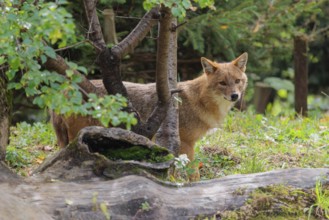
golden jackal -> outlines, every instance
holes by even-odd
[[[194,144],[199,139],[210,129],[220,126],[225,116],[234,105],[241,97],[247,85],[247,77],[245,73],[248,56],[248,53],[244,53],[233,61],[226,63],[216,63],[205,58],[201,58],[204,73],[196,79],[178,83],[178,88],[182,91],[178,94],[182,101],[179,107],[179,132],[181,141],[180,154],[186,154],[190,160],[194,160]],[[157,102],[156,88],[154,83],[148,84],[140,84],[125,82],[124,84],[127,89],[129,98],[143,120],[147,119],[153,110]],[[56,133],[59,145],[63,147],[76,136],[80,129],[87,126],[100,125],[98,121],[89,117],[75,116],[66,117],[53,114],[53,123]],[[101,80],[94,80],[93,83],[102,93],[107,94]]]

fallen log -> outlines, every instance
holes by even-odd
[[[316,169],[307,169],[296,169],[280,170],[262,173],[252,174],[227,176],[222,178],[190,184],[172,186],[174,185],[159,184],[147,178],[134,175],[123,177],[118,179],[105,181],[97,179],[81,182],[49,182],[25,184],[21,184],[14,187],[6,184],[0,184],[0,192],[12,192],[13,196],[21,198],[27,204],[33,205],[55,219],[106,219],[104,214],[99,207],[104,203],[107,208],[107,213],[114,219],[186,219],[195,218],[198,216],[212,216],[219,212],[227,210],[234,210],[242,206],[246,201],[250,192],[260,187],[276,184],[282,184],[303,189],[314,187],[317,178],[322,177],[325,185],[329,180],[328,175],[329,169],[322,168]],[[16,208],[16,213],[23,213],[28,210],[22,209],[18,212]],[[243,189],[243,194],[236,193],[239,189]],[[0,215],[4,216],[2,211],[0,208]],[[0,200],[4,200],[1,196]]]
[[[155,145],[149,140],[131,133],[126,133],[121,130],[92,127],[82,130],[76,141],[52,157],[38,169],[34,176],[8,184],[7,181],[0,181],[0,205],[0,219],[90,219],[192,219],[204,219],[208,217],[221,219],[221,213],[230,210],[236,210],[245,205],[252,192],[257,189],[273,185],[282,185],[289,186],[303,190],[313,188],[317,180],[321,179],[324,185],[329,183],[329,168],[299,168],[273,171],[262,173],[226,176],[222,178],[199,182],[182,184],[167,182],[162,178],[168,169],[172,161],[169,152]],[[113,153],[113,149],[107,151],[109,147],[128,149],[130,144],[146,149],[146,157],[138,161],[120,159],[116,160],[109,154],[107,158],[103,154]],[[149,162],[145,158],[160,160],[161,162]],[[161,157],[166,158],[162,161]]]

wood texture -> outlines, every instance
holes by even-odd
[[[306,36],[302,35],[298,36],[295,36],[294,41],[294,59],[295,81],[295,109],[296,113],[301,115],[303,116],[307,116],[307,106],[308,84],[308,61],[307,54],[308,44],[308,40]]]
[[[11,92],[7,88],[7,78],[5,74],[5,71],[1,70],[0,71],[0,161],[4,161],[5,157],[6,149],[9,142],[9,130],[11,118],[12,106],[12,96]]]
[[[24,204],[33,207],[36,213],[41,210],[54,219],[106,219],[97,206],[101,203],[105,203],[112,219],[162,219],[166,220],[179,219],[187,219],[194,218],[198,216],[211,216],[218,212],[226,210],[233,210],[243,205],[251,191],[259,187],[263,187],[273,184],[284,184],[299,188],[313,188],[317,178],[322,177],[324,182],[329,183],[328,175],[329,169],[318,169],[296,169],[280,170],[263,173],[240,175],[234,175],[208,181],[201,182],[188,185],[179,185],[175,186],[163,184],[158,184],[147,178],[133,175],[114,180],[107,181],[94,179],[83,182],[35,182],[31,184],[32,179],[27,183],[16,185],[0,184],[0,189],[1,195],[7,195],[6,193],[11,192],[10,196],[0,196],[0,204],[6,204],[17,201],[11,197],[18,198]],[[19,209],[15,206],[7,212],[16,212],[16,216],[31,214],[29,209]],[[142,204],[146,204],[146,201],[149,205],[149,211],[142,210]],[[239,189],[244,189],[244,195],[238,195],[234,192]],[[3,209],[0,209],[0,215],[3,216]],[[10,218],[2,218],[5,220]]]
[[[178,113],[179,115],[178,106],[178,94],[171,94],[170,104],[166,116],[159,129],[156,135],[156,143],[162,146],[166,146],[169,150],[173,152],[176,157],[178,156],[179,152],[180,141],[179,134],[179,124]],[[170,36],[169,41],[168,62],[167,67],[168,65],[168,84],[170,91],[177,90],[177,33],[176,29],[177,23],[177,19],[172,16],[171,21]]]

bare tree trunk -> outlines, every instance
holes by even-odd
[[[154,136],[161,124],[165,118],[170,104],[170,94],[168,82],[168,75],[169,51],[170,39],[171,21],[172,17],[170,9],[165,7],[161,7],[160,12],[161,16],[159,22],[159,26],[158,39],[157,50],[156,73],[156,89],[158,97],[158,102],[150,117],[146,120],[146,129],[147,134],[146,136],[150,138]],[[141,134],[138,130],[137,133]]]
[[[115,19],[115,14],[113,10],[114,9],[106,9],[103,11],[104,21],[103,27],[104,33],[104,37],[106,44],[118,44],[117,35],[116,37]]]
[[[173,152],[175,156],[178,156],[180,143],[179,132],[178,106],[178,100],[177,94],[173,94],[168,111],[166,117],[161,126],[156,136],[156,141],[160,146],[164,146]],[[170,37],[168,57],[168,74],[169,90],[177,90],[177,31],[176,33],[177,20],[172,17],[171,22]]]
[[[300,36],[295,36],[294,41],[294,57],[295,79],[295,110],[297,114],[301,114],[303,116],[307,116],[307,106],[308,84],[308,61],[307,57],[308,41],[307,37],[303,35],[298,35]]]
[[[7,80],[4,71],[0,70],[0,161],[4,161],[5,158],[6,148],[8,144],[9,140],[9,129],[10,125],[11,107],[12,103],[11,102],[11,94],[7,89]]]

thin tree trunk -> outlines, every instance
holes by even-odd
[[[294,57],[295,79],[295,110],[297,114],[301,114],[303,116],[307,116],[307,106],[308,84],[308,61],[307,57],[308,41],[307,37],[303,35],[298,35],[300,36],[295,36],[294,41]]]
[[[156,136],[156,141],[160,146],[164,146],[173,152],[175,156],[178,156],[180,143],[179,132],[178,107],[177,94],[173,94],[173,97],[171,98],[170,105],[166,117],[161,126]],[[177,20],[174,18],[172,18],[171,26],[169,47],[168,58],[168,74],[169,90],[177,90],[177,33],[175,28],[177,25]]]
[[[142,127],[147,137],[152,138],[158,130],[160,126],[165,118],[170,104],[170,94],[168,80],[168,73],[169,53],[170,37],[171,23],[172,17],[170,9],[166,7],[161,7],[160,12],[161,16],[159,22],[158,40],[157,49],[156,74],[156,89],[158,97],[158,101],[157,105],[150,116]],[[137,133],[144,135],[144,133],[141,133],[138,129]]]
[[[108,45],[109,44],[118,44],[117,35],[116,37],[115,19],[115,14],[113,10],[114,9],[106,9],[103,11],[104,21],[103,27],[105,43]]]
[[[8,91],[7,86],[7,80],[4,71],[0,70],[0,161],[4,161],[5,158],[6,148],[8,144],[9,140],[9,129],[10,125],[11,107],[12,103],[11,102],[11,93]]]

